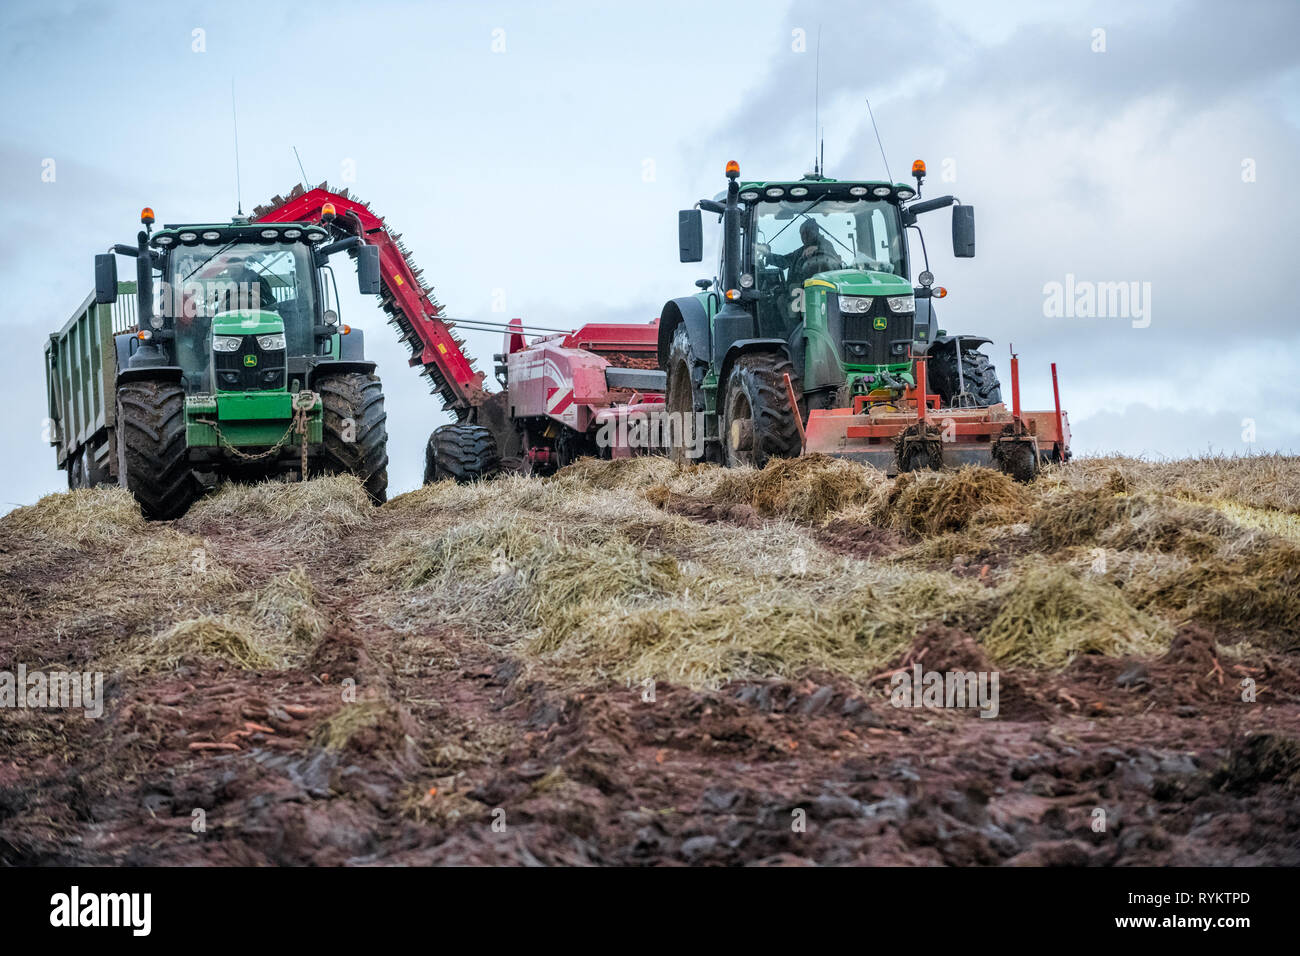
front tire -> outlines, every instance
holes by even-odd
[[[357,372],[326,375],[316,379],[315,387],[321,396],[323,408],[323,438],[320,457],[323,472],[333,474],[345,473],[357,476],[374,502],[379,505],[385,501],[387,488],[386,417],[381,381],[376,375]]]
[[[943,407],[958,407],[960,387],[963,378],[968,399],[963,402],[968,407],[985,407],[1002,402],[999,379],[989,357],[977,349],[962,350],[960,357],[961,375],[959,379],[957,349],[955,345],[932,353],[927,371],[931,379],[930,386],[940,397]]]
[[[143,380],[124,383],[117,390],[116,426],[119,461],[119,483],[130,490],[138,502],[145,517],[151,520],[169,520],[182,516],[198,496],[201,490],[188,460],[185,421],[185,392],[180,384]]]
[[[794,367],[784,355],[777,353],[751,353],[737,358],[728,376],[722,407],[721,434],[725,464],[730,467],[745,465],[761,468],[771,459],[797,457],[801,451],[799,430],[794,416],[800,414],[797,408],[792,410],[785,382],[787,373],[794,382]]]
[[[499,470],[500,463],[497,444],[490,430],[482,426],[465,423],[444,425],[432,432],[427,445],[424,484],[448,478],[463,483],[484,479]]]

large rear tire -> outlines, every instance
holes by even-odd
[[[458,423],[439,427],[431,434],[426,449],[424,484],[449,478],[459,483],[465,483],[489,477],[499,469],[500,461],[496,441],[487,427],[465,423]]]
[[[759,352],[738,357],[728,375],[720,422],[724,461],[729,467],[745,465],[761,468],[771,459],[797,457],[801,450],[799,431],[795,419],[798,409],[792,411],[784,377],[789,374],[795,384],[793,365],[780,353]],[[796,382],[795,393],[800,392]]]
[[[672,423],[672,440],[667,451],[671,460],[686,461],[696,457],[695,451],[705,449],[705,436],[696,433],[704,428],[703,417],[705,406],[703,390],[696,385],[694,370],[701,365],[693,355],[687,328],[683,323],[675,329],[668,356],[665,404]]]
[[[927,372],[929,378],[928,387],[939,395],[944,407],[957,407],[962,378],[970,400],[965,403],[969,407],[985,407],[1002,402],[999,379],[989,357],[977,349],[968,349],[961,352],[961,378],[958,374],[958,360],[955,346],[931,352]]]
[[[382,386],[379,376],[358,372],[325,375],[316,379],[315,388],[322,398],[323,412],[323,439],[320,456],[323,472],[353,474],[360,479],[372,500],[377,504],[385,502],[387,486],[386,419]]]
[[[119,461],[119,482],[133,493],[146,519],[169,520],[182,516],[202,491],[188,460],[185,421],[185,392],[180,384],[143,380],[124,383],[117,390],[116,426]]]

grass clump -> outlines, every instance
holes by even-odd
[[[1300,648],[1300,548],[1287,540],[1271,537],[1252,538],[1224,547],[1209,560],[1185,560],[1154,575],[1134,578],[1130,588],[1138,605],[1163,610],[1183,619],[1191,619],[1235,631],[1258,635],[1260,645],[1288,652]]]
[[[1024,520],[1030,504],[1029,492],[1009,476],[987,468],[967,466],[951,472],[911,472],[897,476],[879,508],[876,517],[877,522],[911,534],[936,535],[961,531],[976,525],[1005,525]]]
[[[1124,486],[1112,490],[1160,492],[1203,502],[1229,501],[1260,509],[1300,515],[1300,457],[1275,454],[1238,456],[1208,455],[1185,459],[1152,461],[1120,456],[1080,458],[1066,465],[1049,467],[1038,482],[1057,489],[1092,490],[1119,482]]]
[[[306,573],[299,567],[271,579],[265,586],[249,594],[228,594],[222,611],[203,613],[135,634],[121,645],[110,645],[101,649],[98,661],[106,669],[143,673],[174,669],[184,661],[196,658],[221,661],[246,670],[270,670],[287,668],[302,658],[325,632],[328,621],[316,602],[316,594]]]
[[[123,669],[141,672],[150,672],[175,669],[186,658],[199,657],[223,660],[245,670],[269,670],[281,665],[282,661],[275,646],[250,626],[246,620],[227,615],[204,615],[176,623],[159,634],[138,642],[119,663]]]
[[[456,623],[479,632],[564,626],[575,605],[585,602],[632,601],[661,594],[677,585],[681,573],[673,557],[636,546],[616,526],[596,525],[545,529],[509,514],[460,524],[426,538],[409,538],[369,564],[367,572],[386,580],[396,580],[404,590],[419,589],[427,599],[418,610],[433,612],[437,623]]]
[[[119,546],[145,529],[145,522],[134,499],[127,490],[115,487],[100,486],[44,496],[33,505],[17,508],[0,518],[0,543],[24,544],[28,548],[40,546],[64,547],[74,545],[84,548]]]
[[[253,524],[270,529],[269,539],[280,546],[308,549],[331,543],[347,533],[360,528],[372,515],[373,505],[360,480],[353,475],[336,475],[317,478],[304,482],[267,481],[254,484],[223,484],[215,493],[196,502],[181,522],[183,526],[200,528],[210,525]]]
[[[1080,654],[1095,653],[1111,656],[1154,655],[1166,650],[1174,630],[1169,624],[1130,605],[1119,587],[1076,574],[1068,568],[1035,563],[1021,564],[1020,573],[1005,590],[997,614],[980,635],[991,658],[1004,665],[1062,668]]]
[[[1094,545],[1122,550],[1182,551],[1191,554],[1209,555],[1225,540],[1241,536],[1240,529],[1223,514],[1213,509],[1181,501],[1160,493],[1115,494],[1107,487],[1052,495],[1035,512],[1029,524],[1037,542],[1049,549]]]
[[[328,624],[327,616],[318,605],[316,592],[310,578],[302,567],[297,567],[289,572],[276,576],[256,594],[252,604],[251,616],[256,623],[287,645],[304,648],[313,644],[324,634]]]
[[[733,469],[724,471],[711,496],[715,502],[750,504],[760,515],[787,518],[807,522],[819,522],[833,512],[867,502],[886,477],[881,472],[848,460],[814,454],[790,459],[774,459],[761,469]]]

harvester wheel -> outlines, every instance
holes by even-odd
[[[688,331],[685,325],[679,325],[675,330],[668,356],[665,404],[673,423],[673,440],[669,448],[669,458],[675,461],[687,461],[690,456],[690,448],[704,448],[703,436],[693,434],[695,430],[703,428],[703,411],[705,407],[702,389],[696,385],[693,372],[698,363],[692,353]]]
[[[725,459],[727,466],[750,465],[761,468],[771,459],[797,457],[801,450],[801,441],[795,417],[797,409],[792,411],[784,377],[788,374],[795,381],[794,367],[783,354],[760,352],[739,356],[733,365],[727,380],[720,425]]]
[[[433,432],[427,444],[424,483],[428,484],[441,479],[451,478],[460,484],[485,478],[497,471],[500,463],[496,442],[491,432],[486,427],[465,423],[444,425]]]
[[[1000,453],[994,456],[998,458],[1001,470],[1017,481],[1030,482],[1038,472],[1038,456],[1033,445],[1028,442],[1008,442],[1000,445]]]
[[[201,491],[187,457],[184,389],[177,383],[142,380],[123,383],[117,390],[116,422],[120,480],[135,496],[145,517],[152,520],[168,520],[182,516]]]
[[[382,386],[379,376],[358,372],[322,375],[315,380],[315,389],[321,394],[323,409],[321,459],[321,470],[328,474],[353,474],[359,478],[373,501],[378,504],[385,502],[387,486],[386,419]]]
[[[941,349],[931,355],[927,371],[931,377],[930,386],[940,397],[944,407],[955,407],[959,404],[958,395],[963,378],[966,392],[976,407],[985,407],[1002,402],[999,379],[989,357],[977,349],[968,349],[961,352],[961,379],[958,375],[958,362],[955,347]]]

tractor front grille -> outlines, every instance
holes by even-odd
[[[874,297],[869,314],[842,314],[839,310],[839,295],[831,295],[829,304],[831,328],[843,328],[843,361],[850,365],[884,365],[905,363],[914,333],[914,315],[891,313],[884,296]]]
[[[227,391],[247,391],[281,389],[285,388],[286,353],[284,349],[268,350],[260,349],[255,335],[243,335],[240,350],[233,352],[213,352],[216,389]]]

